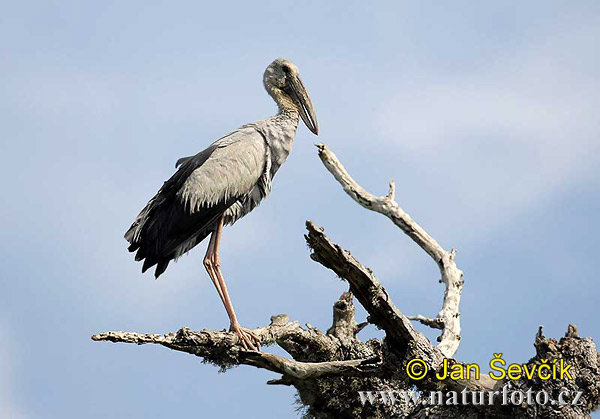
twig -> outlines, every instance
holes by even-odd
[[[414,316],[408,316],[406,317],[410,320],[417,321],[424,325],[437,329],[443,329],[443,320],[439,318],[434,318],[428,317],[421,315],[416,315]]]

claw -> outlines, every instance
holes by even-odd
[[[256,351],[260,352],[260,339],[252,330],[244,328],[238,324],[236,325],[231,325],[230,330],[236,334],[239,340],[240,345],[246,350],[251,351]]]

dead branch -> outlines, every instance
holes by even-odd
[[[410,345],[414,349],[419,349],[420,353],[412,355],[428,359],[433,370],[438,369],[444,357],[441,353],[432,346],[427,338],[414,328],[409,320],[394,304],[386,291],[372,272],[357,261],[350,253],[332,242],[324,233],[323,229],[317,228],[311,221],[307,221],[306,225],[308,233],[305,237],[308,244],[312,251],[311,258],[326,267],[332,270],[339,276],[348,281],[352,292],[369,314],[369,322],[378,326],[386,332],[386,336],[392,341],[400,354],[404,355]]]
[[[234,365],[249,365],[279,373],[291,378],[304,380],[343,374],[348,375],[372,369],[378,359],[363,359],[343,361],[318,362],[312,363],[294,361],[277,355],[267,353],[243,350],[238,346],[237,337],[231,333],[207,330],[200,332],[194,332],[187,328],[182,328],[177,332],[163,335],[126,332],[108,332],[92,336],[93,340],[125,343],[146,344],[158,344],[177,351],[185,352],[202,357],[224,368]],[[292,337],[288,334],[292,328],[296,334],[300,327],[297,322],[289,324],[292,327],[279,326],[255,329],[254,332],[263,336],[266,329],[271,328],[268,334]],[[228,356],[223,356],[225,352],[229,352]]]
[[[380,363],[379,355],[376,351],[368,350],[362,352],[367,358],[343,359],[335,359],[345,345],[354,345],[348,339],[355,340],[356,326],[351,293],[344,293],[334,305],[334,322],[327,335],[315,328],[304,329],[296,322],[289,322],[289,317],[284,314],[271,317],[271,324],[254,330],[262,345],[278,344],[299,359],[306,359],[314,362],[303,362],[268,353],[243,350],[239,344],[239,339],[234,333],[222,331],[204,330],[196,332],[185,327],[176,332],[164,334],[146,334],[131,332],[106,332],[92,336],[93,341],[106,341],[115,343],[156,344],[178,351],[184,352],[201,357],[206,361],[219,366],[222,370],[239,365],[248,365],[281,373],[286,384],[291,383],[295,380],[307,380],[327,376],[343,375],[352,376],[375,371]],[[349,337],[341,332],[347,328],[348,323],[354,324]],[[270,384],[282,384],[279,380]]]

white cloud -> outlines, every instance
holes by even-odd
[[[480,237],[522,212],[542,203],[558,190],[585,176],[597,166],[600,130],[596,113],[600,103],[597,93],[600,85],[595,74],[595,58],[585,52],[593,50],[593,40],[599,36],[598,30],[584,26],[561,35],[536,39],[517,51],[507,51],[485,69],[458,75],[432,71],[420,84],[399,84],[383,107],[377,126],[386,140],[395,142],[404,156],[408,155],[424,168],[425,183],[437,185],[435,193],[446,202],[445,213],[455,219],[457,230],[468,226]]]

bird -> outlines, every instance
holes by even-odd
[[[278,113],[263,120],[244,125],[219,139],[197,154],[177,160],[175,173],[167,180],[141,211],[125,234],[125,238],[129,243],[128,250],[135,253],[135,261],[143,261],[142,273],[155,266],[155,278],[164,273],[171,261],[175,261],[210,236],[203,262],[205,268],[216,289],[229,317],[230,331],[237,335],[239,343],[244,350],[260,351],[260,340],[254,332],[241,326],[238,320],[222,274],[219,250],[223,228],[233,224],[253,210],[270,193],[274,176],[290,154],[300,119],[313,134],[318,135],[319,129],[313,104],[300,77],[298,67],[289,60],[279,58],[269,64],[263,75],[263,87],[278,106]]]

